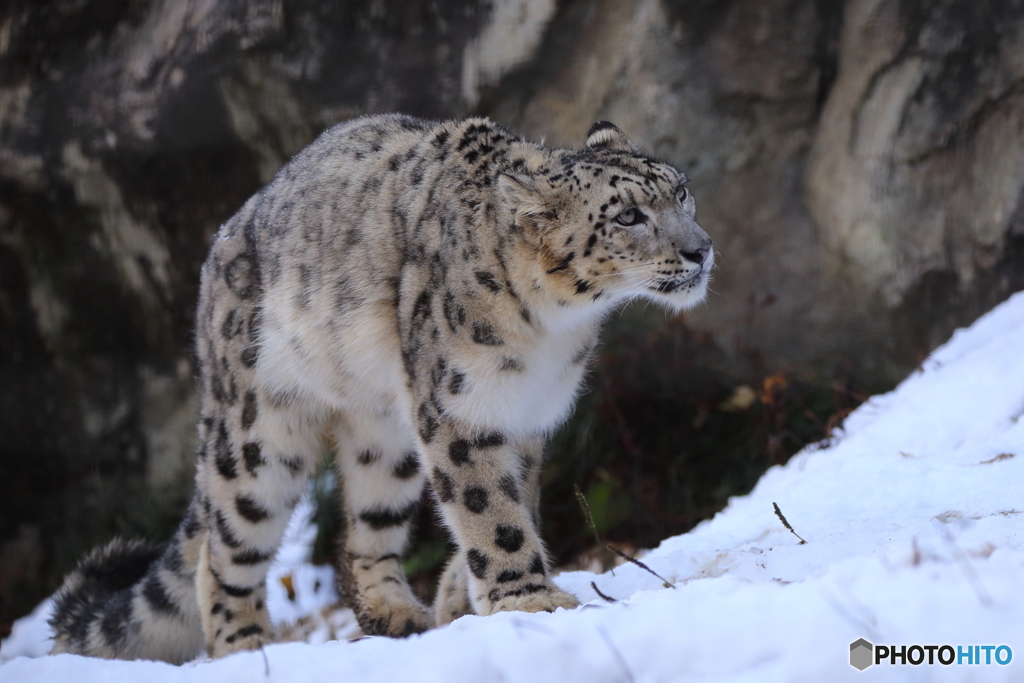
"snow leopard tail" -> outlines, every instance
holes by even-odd
[[[62,586],[54,597],[53,615],[49,623],[54,632],[53,654],[70,653],[114,659],[157,659],[179,664],[192,659],[202,651],[202,637],[194,585],[195,567],[186,567],[183,554],[184,533],[180,530],[170,543],[158,544],[145,541],[119,539],[94,550],[66,577]]]

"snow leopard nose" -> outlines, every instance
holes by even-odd
[[[684,258],[699,265],[702,265],[710,252],[711,244],[705,247],[703,246],[694,251],[687,251],[684,249],[680,249],[679,252]]]

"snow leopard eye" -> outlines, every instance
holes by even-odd
[[[646,217],[640,210],[634,207],[631,207],[624,210],[615,217],[615,222],[626,227],[637,225],[645,221]]]
[[[686,187],[680,187],[677,191],[678,200],[681,204],[686,202],[689,196],[689,193]]]

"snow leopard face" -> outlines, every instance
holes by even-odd
[[[601,122],[593,124],[584,149],[559,151],[554,161],[528,173],[502,176],[498,183],[528,237],[537,245],[549,287],[559,292],[566,303],[646,297],[680,311],[703,300],[714,261],[712,240],[696,221],[694,197],[686,187],[686,176],[670,166],[647,157],[613,124]]]

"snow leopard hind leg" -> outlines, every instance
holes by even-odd
[[[322,452],[320,448],[265,439],[288,430],[288,416],[261,397],[256,385],[259,272],[241,229],[252,210],[252,202],[223,228],[204,267],[196,328],[201,400],[195,495],[174,538],[166,545],[117,540],[90,554],[66,579],[55,600],[53,652],[123,659],[157,659],[179,664],[200,655],[204,647],[213,656],[262,643],[269,633],[262,581],[291,509],[306,481],[302,474],[312,469],[299,453],[310,459]]]
[[[260,320],[263,295],[260,263],[248,227],[258,196],[220,231],[203,268],[196,326],[201,398],[195,502],[201,525],[195,582],[197,602],[207,654],[215,658],[240,650],[259,648],[273,638],[266,603],[266,576],[293,511],[317,462],[327,452],[326,415],[313,399],[296,391],[282,391],[267,387],[258,379],[261,360]]]

